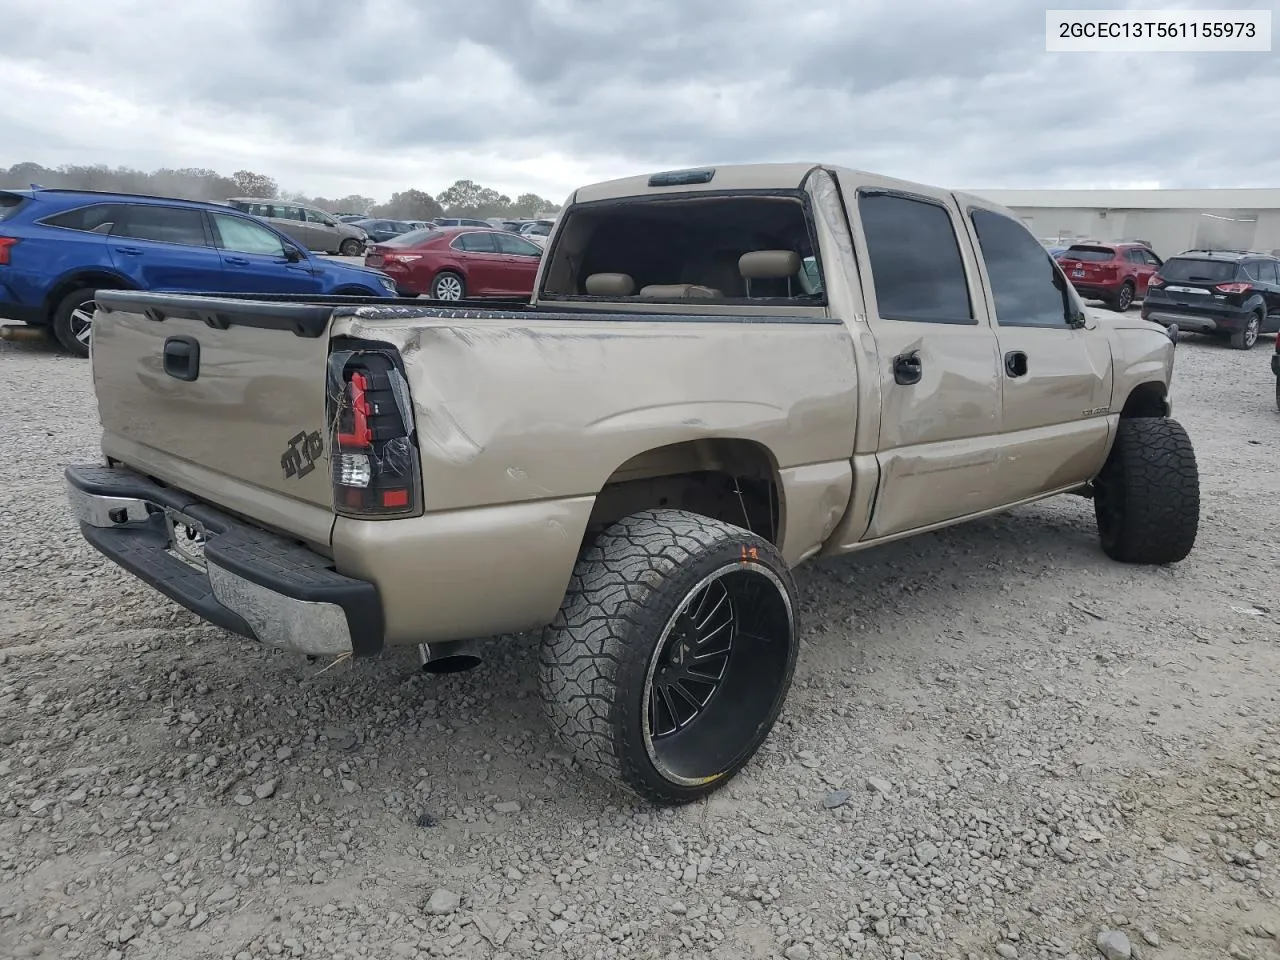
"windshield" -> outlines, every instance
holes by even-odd
[[[1115,252],[1112,248],[1096,246],[1078,246],[1072,245],[1060,256],[1064,259],[1095,262],[1109,261],[1115,257]]]
[[[1234,261],[1211,260],[1188,258],[1174,258],[1165,262],[1158,272],[1165,280],[1216,283],[1228,281],[1235,276],[1237,265]]]
[[[412,246],[429,238],[437,233],[437,230],[433,228],[423,228],[404,233],[387,240],[382,243],[383,246]]]

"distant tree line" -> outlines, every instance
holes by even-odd
[[[162,196],[215,202],[238,196],[250,196],[309,204],[336,214],[360,213],[379,218],[425,220],[440,216],[533,218],[559,211],[559,205],[530,192],[512,198],[469,180],[459,180],[436,196],[414,188],[395,193],[382,204],[372,198],[354,194],[334,199],[281,190],[276,180],[263,174],[241,169],[228,177],[208,168],[163,168],[149,172],[123,167],[68,165],[51,168],[28,162],[0,169],[0,189],[22,187],[35,183],[44,186]]]

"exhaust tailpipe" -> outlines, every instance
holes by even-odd
[[[473,640],[461,640],[429,644],[419,644],[419,650],[423,672],[436,675],[464,672],[479,666],[482,661],[477,642]]]
[[[0,340],[4,340],[16,342],[29,342],[44,341],[49,339],[48,331],[44,327],[27,325],[6,325],[0,326]]]

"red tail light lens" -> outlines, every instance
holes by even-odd
[[[1233,283],[1217,284],[1214,289],[1225,294],[1241,294],[1247,292],[1252,289],[1251,284],[1244,282],[1231,282]]]
[[[17,238],[5,237],[0,237],[0,266],[6,266],[10,264],[10,250],[19,242]]]
[[[1149,278],[1148,285],[1151,288],[1159,288],[1165,285],[1164,279],[1157,275],[1154,275]]]
[[[409,390],[393,349],[336,349],[337,341],[329,363],[328,416],[331,441],[331,474],[335,511],[341,515],[368,519],[420,514],[421,510],[421,480]]]

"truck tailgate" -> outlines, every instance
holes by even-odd
[[[331,305],[116,291],[101,291],[92,336],[92,372],[107,455],[209,501],[317,543],[328,544],[332,524],[332,494],[327,463],[323,458],[326,408],[325,383]]]

